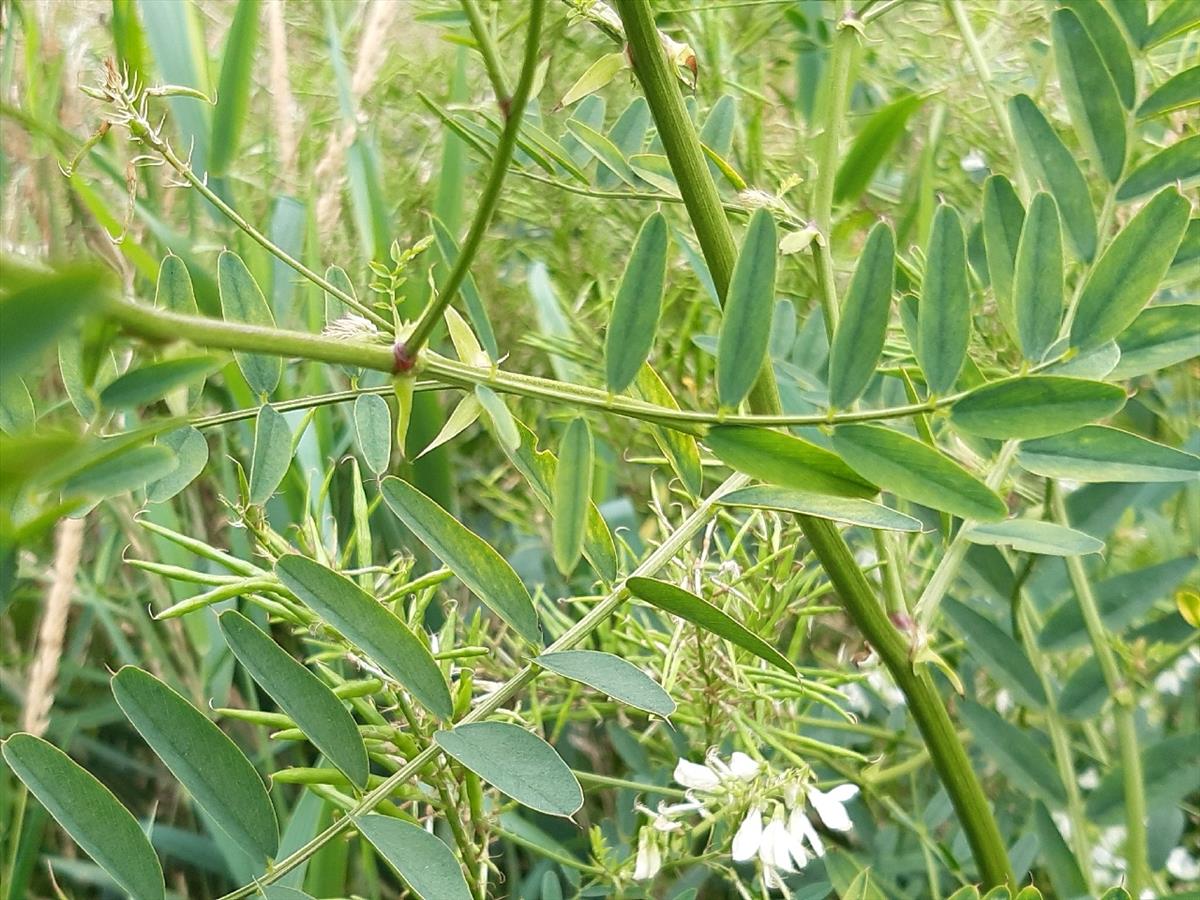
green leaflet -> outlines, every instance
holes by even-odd
[[[366,786],[369,767],[366,750],[354,720],[341,702],[317,676],[295,659],[246,617],[234,610],[227,610],[218,617],[221,630],[228,645],[243,667],[317,748],[355,784],[362,788]]]
[[[292,433],[284,415],[268,404],[261,407],[256,418],[254,443],[249,480],[249,499],[252,504],[259,505],[265,504],[275,492],[286,475],[292,459]]]
[[[1066,792],[1052,763],[1028,732],[1013,725],[991,710],[969,700],[960,700],[959,714],[973,735],[976,743],[1010,781],[1014,787],[1057,807],[1065,806]]]
[[[952,390],[964,361],[970,333],[970,298],[968,285],[965,240],[959,214],[951,207],[942,205],[934,215],[929,245],[926,250],[926,266],[918,312],[916,354],[931,394],[944,394]]]
[[[540,625],[528,591],[514,570],[495,550],[452,517],[434,501],[406,482],[394,477],[388,477],[381,482],[381,492],[388,507],[430,551],[440,558],[477,597],[527,640],[536,645],[541,645]]]
[[[1104,542],[1077,530],[1055,523],[1032,519],[1017,518],[993,523],[975,523],[964,529],[963,534],[966,539],[975,544],[1007,546],[1018,552],[1057,556],[1072,556],[1099,553],[1104,549]]]
[[[1054,10],[1051,18],[1054,55],[1061,85],[1074,128],[1093,159],[1110,183],[1115,183],[1121,177],[1126,155],[1126,135],[1125,116],[1116,87],[1094,42],[1074,12],[1068,8]]]
[[[1007,511],[1005,503],[998,495],[956,463],[931,446],[897,431],[875,425],[844,425],[834,428],[833,447],[849,465],[897,496],[967,519],[990,521],[1003,518]]]
[[[591,494],[594,459],[594,447],[592,434],[586,418],[576,417],[568,426],[561,442],[559,460],[554,481],[553,544],[553,555],[559,571],[566,577],[573,571],[581,555]]]
[[[769,341],[775,293],[776,257],[776,228],[773,216],[767,208],[758,208],[752,217],[732,274],[725,301],[718,341],[716,372],[718,398],[722,407],[736,407],[750,391],[762,367]]]
[[[368,468],[378,476],[387,471],[390,460],[392,447],[392,425],[390,409],[385,399],[377,394],[363,394],[356,398],[353,409],[355,433],[359,449]]]
[[[1136,101],[1135,76],[1128,44],[1119,27],[1100,0],[1060,0],[1060,5],[1071,10],[1082,24],[1093,42],[1101,60],[1112,80],[1122,105],[1127,109],[1131,109]]]
[[[1110,7],[1123,24],[1135,47],[1141,47],[1148,24],[1148,17],[1147,0],[1127,0],[1127,2],[1112,3]]]
[[[1156,153],[1136,168],[1123,182],[1117,192],[1116,199],[1123,202],[1137,199],[1170,184],[1190,185],[1200,178],[1200,135],[1193,135],[1177,141],[1167,148]]]
[[[668,240],[666,220],[660,212],[654,212],[642,225],[636,238],[615,298],[604,347],[606,380],[609,391],[620,393],[632,383],[649,354],[658,326],[665,280]]]
[[[175,691],[145,671],[125,665],[111,679],[113,695],[127,718],[196,802],[230,838],[244,850],[262,860],[274,859],[278,849],[278,828],[275,814],[262,780],[242,751],[210,720]]]
[[[419,459],[427,453],[451,440],[471,425],[479,418],[482,408],[477,397],[474,393],[465,394],[449,415],[441,429],[433,441],[422,450],[414,459]]]
[[[66,481],[63,492],[67,496],[83,496],[98,499],[120,494],[159,480],[172,473],[179,463],[173,451],[166,445],[136,447],[124,450],[118,454],[108,455],[80,469]]]
[[[1147,806],[1152,809],[1161,804],[1176,804],[1193,791],[1200,774],[1200,732],[1193,732],[1173,735],[1144,748],[1141,752]],[[1099,824],[1107,825],[1121,823],[1125,807],[1123,782],[1125,769],[1118,765],[1111,768],[1087,799],[1085,807],[1089,819]]]
[[[830,402],[833,409],[849,408],[867,387],[882,353],[888,323],[895,269],[895,243],[891,227],[881,222],[873,227],[862,250],[850,284],[830,350],[829,369]]]
[[[566,124],[568,131],[590,155],[594,156],[602,165],[615,174],[630,187],[638,189],[637,177],[620,151],[607,137],[573,116]]]
[[[1107,578],[1095,584],[1095,598],[1103,624],[1110,633],[1118,634],[1128,625],[1142,616],[1160,599],[1181,585],[1197,564],[1195,558],[1183,557]],[[1045,651],[1062,651],[1085,645],[1089,640],[1081,610],[1075,597],[1071,595],[1050,614],[1038,636],[1038,644]]]
[[[1083,288],[1071,326],[1071,344],[1082,350],[1098,346],[1118,336],[1134,319],[1155,293],[1174,256],[1188,226],[1189,203],[1173,188],[1166,188],[1150,200],[1113,240],[1094,267]]]
[[[16,375],[0,383],[0,431],[12,436],[33,430],[37,418],[37,414],[32,397],[23,379]]]
[[[115,880],[118,886],[136,900],[161,900],[165,892],[162,868],[152,846],[134,817],[105,786],[56,747],[31,734],[16,733],[1,744],[4,759],[21,781],[88,856]]]
[[[1095,255],[1097,244],[1097,225],[1087,184],[1074,157],[1030,97],[1019,93],[1009,101],[1008,109],[1022,166],[1033,181],[1039,181],[1054,195],[1065,230],[1076,256],[1084,262],[1090,262]]]
[[[629,65],[629,61],[624,52],[619,51],[603,55],[595,60],[566,92],[558,104],[558,108],[564,108],[606,86],[618,73]]]
[[[639,96],[634,98],[622,112],[608,134],[610,140],[623,156],[629,160],[632,168],[632,157],[641,150],[651,119],[648,105],[643,97]],[[621,183],[620,177],[605,166],[599,166],[596,175],[597,184],[601,189],[610,190],[619,188]]]
[[[17,279],[10,271],[12,267],[7,257],[4,262],[6,284],[0,290],[0,382],[15,376],[29,376],[41,360],[42,353],[89,308],[97,308],[112,284],[111,275],[99,267],[78,265],[51,271],[30,272],[28,278]]]
[[[275,321],[264,295],[241,258],[231,251],[225,250],[218,257],[218,283],[223,314],[225,320],[273,328]],[[282,372],[282,363],[279,358],[235,352],[234,356],[252,392],[257,396],[268,395],[277,388]]]
[[[553,816],[570,817],[583,805],[582,790],[574,774],[554,749],[542,739],[523,728],[506,723],[482,722],[461,725],[449,731],[438,731],[434,738],[443,751],[502,792],[528,808]]]
[[[794,665],[766,641],[751,632],[719,608],[699,597],[674,585],[654,579],[641,577],[630,577],[625,585],[634,596],[668,613],[679,617],[746,650],[763,660],[790,673],[795,673]]]
[[[570,650],[543,654],[532,661],[548,670],[596,689],[621,702],[665,718],[673,714],[676,706],[669,694],[651,678],[634,665],[613,654],[589,650]]]
[[[983,666],[984,670],[1002,686],[1012,691],[1019,703],[1039,709],[1044,708],[1047,698],[1039,676],[1021,645],[1011,636],[990,620],[952,597],[946,597],[941,608],[967,643],[968,650]]]
[[[252,70],[255,56],[260,8],[260,0],[239,0],[222,55],[222,65],[215,107],[213,111],[211,149],[208,165],[212,176],[224,176],[230,164],[237,156],[241,133],[249,104],[250,87],[253,83]]]
[[[1143,310],[1132,323],[1121,333],[1117,342],[1119,348],[1120,358],[1111,374],[1114,379],[1125,379],[1156,371],[1200,355],[1200,309],[1195,305],[1154,305]]]
[[[873,529],[912,532],[920,532],[923,527],[919,520],[879,504],[859,499],[835,497],[771,485],[759,485],[740,489],[722,496],[719,502],[723,505],[768,509],[817,517]]]
[[[210,356],[187,356],[148,364],[127,372],[110,383],[99,393],[102,406],[114,409],[127,409],[148,404],[163,398],[176,388],[204,378],[219,367],[219,361]]]
[[[960,430],[982,437],[1001,439],[1034,439],[1062,433],[1114,414],[1125,405],[1125,390],[1118,385],[1059,375],[1031,375],[1010,378],[989,383],[970,392],[950,408],[951,422]]]
[[[1032,201],[1022,229],[1013,279],[1012,307],[1018,341],[1025,359],[1035,363],[1040,362],[1057,337],[1063,311],[1063,258],[1061,228],[1057,207],[1052,195],[1039,191]]]
[[[1059,711],[1065,716],[1077,721],[1087,721],[1100,713],[1109,697],[1108,691],[1098,659],[1093,655],[1081,662],[1065,681],[1059,696]]]
[[[185,426],[161,436],[156,443],[166,446],[177,458],[177,466],[165,475],[147,485],[147,500],[152,503],[160,503],[172,498],[189,485],[204,470],[209,458],[209,448],[203,434],[192,426]]]
[[[652,430],[652,436],[686,490],[693,496],[698,496],[703,486],[703,473],[698,444],[693,436],[677,430],[655,426]],[[646,363],[640,368],[635,385],[635,390],[640,397],[648,402],[675,410],[679,410],[679,405],[665,384],[650,364]]]
[[[158,308],[186,315],[198,315],[198,310],[190,274],[182,258],[172,253],[168,253],[161,262],[157,279],[154,306]]]
[[[419,826],[390,816],[371,814],[353,818],[355,827],[396,871],[416,896],[422,900],[471,900],[472,895],[464,878],[462,869],[452,851],[440,838]]]
[[[1178,35],[1200,26],[1200,5],[1193,0],[1173,0],[1148,27],[1143,36],[1141,44],[1143,49],[1149,50]]]
[[[709,429],[704,441],[721,460],[731,467],[762,481],[804,491],[844,497],[871,498],[878,492],[878,488],[855,471],[835,453],[788,434],[761,428],[741,426],[715,426]]]
[[[988,274],[1002,321],[1011,335],[1016,339],[1016,327],[1012,301],[1012,290],[1014,271],[1025,214],[1025,209],[1011,182],[1003,176],[994,175],[985,180],[983,196],[982,231],[986,254]]]
[[[1200,64],[1178,73],[1155,89],[1139,107],[1137,113],[1138,119],[1146,119],[1181,110],[1200,103]]]
[[[1119,429],[1101,426],[1086,426],[1071,432],[1022,444],[1017,457],[1018,464],[1028,471],[1044,477],[1085,482],[1179,482],[1200,480],[1200,457],[1149,440]]]
[[[1038,838],[1040,856],[1056,896],[1063,897],[1082,897],[1088,895],[1088,888],[1079,868],[1079,863],[1059,831],[1045,804],[1037,802],[1034,807],[1035,830]]]
[[[347,639],[365,652],[381,668],[439,718],[448,718],[453,710],[445,679],[427,647],[404,623],[348,578],[302,556],[288,553],[278,559],[275,569],[276,575],[289,591]]]
[[[553,489],[558,463],[551,450],[537,450],[537,436],[523,424],[518,421],[517,426],[521,439],[520,445],[513,451],[505,450],[507,457],[523,476],[544,508],[553,514]],[[583,553],[598,575],[607,583],[615,580],[617,573],[617,562],[616,551],[610,531],[594,502],[589,504],[589,508],[583,545]]]
[[[925,102],[926,96],[917,94],[906,94],[876,111],[861,129],[843,160],[837,172],[834,189],[834,201],[839,204],[855,201],[865,192],[877,168],[903,135],[908,119]]]

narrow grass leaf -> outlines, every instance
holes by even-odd
[[[1012,286],[1020,238],[1025,216],[1025,209],[1011,182],[1002,175],[992,175],[985,181],[983,195],[982,230],[989,278],[1003,324],[1015,340],[1017,334],[1012,299]]]
[[[448,718],[453,710],[445,679],[427,647],[404,623],[348,578],[311,560],[295,554],[281,556],[275,567],[276,574],[287,589],[348,640],[361,649],[382,669],[439,718]]]
[[[1008,109],[1022,167],[1034,182],[1039,182],[1054,195],[1068,238],[1076,256],[1085,263],[1093,260],[1097,246],[1097,224],[1087,183],[1074,157],[1030,97],[1019,93],[1009,101]]]
[[[118,704],[131,723],[208,816],[241,848],[258,859],[272,860],[278,849],[278,827],[276,817],[262,780],[242,751],[209,719],[175,691],[144,670],[125,665],[112,677],[111,686]]]
[[[186,426],[170,432],[158,439],[156,443],[163,445],[176,455],[177,462],[176,467],[164,476],[148,484],[146,490],[147,500],[152,503],[160,503],[170,499],[191,484],[203,471],[209,459],[209,450],[207,441],[202,433],[192,426]]]
[[[1115,84],[1094,42],[1075,13],[1070,8],[1061,8],[1054,11],[1051,17],[1052,42],[1059,79],[1074,128],[1093,160],[1110,183],[1116,183],[1124,167],[1126,152],[1126,136],[1125,115]]]
[[[609,390],[618,393],[624,391],[634,380],[649,354],[658,327],[665,281],[668,241],[666,220],[662,213],[654,212],[641,226],[617,291],[604,346],[606,381]]]
[[[1116,428],[1101,426],[1085,426],[1070,432],[1022,444],[1017,457],[1018,464],[1027,471],[1043,477],[1084,482],[1180,482],[1200,480],[1200,457]]]
[[[1200,178],[1200,135],[1193,135],[1177,141],[1167,148],[1156,153],[1136,168],[1122,183],[1116,194],[1116,200],[1123,202],[1139,199],[1167,185],[1191,186]]]
[[[354,825],[376,850],[397,872],[414,895],[422,900],[472,900],[461,866],[449,847],[434,834],[417,825],[385,815],[372,814],[354,817]]]
[[[861,129],[846,154],[837,172],[834,189],[834,201],[839,204],[856,201],[867,189],[875,172],[903,135],[909,119],[924,102],[927,97],[917,94],[906,94],[876,111]]]
[[[1063,311],[1063,257],[1061,227],[1056,203],[1051,194],[1040,192],[1034,196],[1022,229],[1013,279],[1012,305],[1018,341],[1025,359],[1035,363],[1040,362],[1057,337]]]
[[[541,642],[540,626],[529,592],[510,565],[494,549],[456,520],[435,502],[410,484],[395,477],[387,477],[381,484],[381,492],[388,507],[432,553],[442,560],[477,597],[527,640],[538,646]]]
[[[225,174],[233,160],[237,158],[241,135],[247,114],[255,58],[261,0],[239,0],[236,8],[222,55],[222,65],[215,107],[212,116],[212,136],[209,163],[210,174],[220,176]]]
[[[1137,109],[1137,117],[1143,120],[1175,112],[1200,104],[1200,64],[1178,73],[1156,88]]]
[[[87,855],[115,880],[118,886],[136,900],[160,900],[165,896],[164,877],[160,863],[148,839],[133,816],[104,785],[59,749],[32,734],[16,733],[1,744],[4,759],[13,772]]]
[[[1167,188],[1155,195],[1116,236],[1091,271],[1079,298],[1070,333],[1072,345],[1082,350],[1098,346],[1120,335],[1135,319],[1155,293],[1181,242],[1187,227],[1190,204],[1175,188]]]
[[[690,434],[674,429],[655,426],[652,430],[652,436],[690,496],[698,496],[703,486],[703,472],[698,443]],[[680,409],[679,405],[665,384],[648,362],[639,371],[635,385],[636,392],[644,401],[676,410]]]
[[[1017,552],[1056,556],[1075,556],[1102,552],[1105,543],[1089,535],[1066,526],[1040,520],[1016,518],[994,523],[975,523],[964,529],[963,535],[970,543],[1009,547]]]
[[[1113,576],[1094,584],[1095,597],[1102,622],[1111,634],[1118,634],[1129,624],[1145,614],[1160,599],[1177,589],[1188,577],[1197,564],[1195,557],[1183,557]],[[1047,619],[1038,637],[1038,645],[1045,651],[1063,651],[1086,645],[1088,636],[1082,613],[1075,597],[1071,596],[1053,611]]]
[[[1002,519],[1008,510],[1003,499],[951,459],[927,444],[894,430],[874,425],[842,425],[834,429],[833,447],[854,469],[897,496],[967,519],[990,521]]]
[[[227,643],[238,661],[279,707],[323,754],[357,786],[365,789],[369,768],[366,750],[354,720],[343,704],[319,678],[294,658],[250,620],[235,610],[227,610],[218,617],[220,627]]]
[[[1061,375],[1028,375],[989,383],[969,393],[950,408],[951,422],[962,431],[986,438],[1027,440],[1060,434],[1114,414],[1125,405],[1126,395],[1122,386]]]
[[[776,226],[771,211],[760,207],[752,216],[732,274],[725,302],[719,334],[716,373],[718,397],[723,407],[736,407],[749,392],[760,372],[769,342],[775,293],[777,242]]]
[[[355,401],[353,411],[356,438],[359,449],[369,469],[378,476],[387,471],[391,456],[393,431],[390,408],[384,398],[377,394],[362,394]]]
[[[274,328],[275,321],[264,295],[240,256],[225,249],[218,258],[218,282],[223,316],[228,321]],[[257,396],[270,395],[278,385],[282,372],[282,363],[279,358],[236,352],[234,356],[252,392]]]
[[[639,577],[628,578],[626,585],[632,594],[647,603],[670,614],[683,619],[749,652],[763,660],[789,673],[795,673],[794,665],[766,641],[751,632],[719,608],[690,592],[671,584],[654,579]]]
[[[1166,305],[1158,304],[1144,309],[1120,335],[1117,341],[1119,359],[1111,372],[1112,378],[1122,380],[1157,371],[1200,356],[1200,306],[1193,304]]]
[[[1142,44],[1143,50],[1149,50],[1179,35],[1200,27],[1200,5],[1193,0],[1173,0],[1149,25],[1144,34]]]
[[[1048,803],[1055,808],[1062,808],[1066,802],[1066,791],[1053,765],[1045,753],[1027,732],[1016,727],[991,710],[969,700],[961,700],[959,713],[983,753],[989,757],[1016,788]]]
[[[965,239],[959,214],[951,207],[942,204],[934,215],[929,244],[926,250],[926,265],[919,306],[916,354],[931,393],[936,395],[948,393],[953,387],[964,362],[971,326]]]
[[[817,517],[873,529],[909,532],[920,532],[923,527],[919,520],[879,504],[859,499],[835,497],[771,485],[759,485],[740,489],[722,496],[719,502],[723,505],[757,508]]]
[[[163,398],[176,388],[202,380],[220,366],[220,361],[210,356],[187,356],[151,363],[132,370],[120,376],[104,388],[100,394],[101,405],[111,409],[128,409],[148,404]]]
[[[1013,692],[1016,699],[1023,705],[1041,709],[1045,707],[1047,698],[1039,676],[1021,645],[993,622],[951,596],[943,600],[942,610],[967,643],[968,650],[997,683]]]
[[[594,447],[592,434],[586,419],[578,416],[568,425],[562,440],[554,485],[553,554],[556,565],[562,574],[569,575],[577,564],[581,555],[592,485],[594,462]]]
[[[848,409],[861,394],[874,374],[883,349],[889,317],[895,270],[895,240],[890,226],[881,222],[873,227],[860,254],[846,297],[830,350],[829,369],[830,403],[834,409]]]
[[[438,731],[434,738],[443,751],[503,793],[530,809],[554,816],[569,817],[582,807],[583,795],[578,780],[555,750],[541,738],[516,725],[496,722],[463,724],[449,731]]]
[[[414,459],[419,459],[426,454],[451,440],[467,428],[477,420],[482,412],[482,408],[476,395],[472,393],[464,395],[460,401],[451,412],[438,434],[431,443],[422,450]]]
[[[732,468],[765,482],[804,491],[842,497],[871,498],[879,491],[876,485],[867,480],[835,453],[786,433],[745,426],[713,426],[703,440],[721,460]]]
[[[252,454],[249,483],[249,499],[252,504],[259,505],[265,504],[276,491],[290,467],[292,458],[292,433],[284,415],[268,404],[261,407],[256,418],[254,447]]]
[[[558,107],[565,108],[604,87],[621,71],[630,64],[625,52],[613,52],[600,57],[593,62],[567,91],[559,102]]]
[[[640,669],[623,659],[610,653],[588,650],[570,650],[543,654],[532,661],[550,671],[594,688],[623,703],[665,718],[673,714],[677,707],[669,694],[656,682]]]
[[[1061,6],[1071,10],[1082,24],[1095,46],[1101,61],[1111,77],[1123,107],[1132,109],[1136,100],[1136,87],[1134,70],[1128,43],[1121,30],[1100,0],[1059,0]]]

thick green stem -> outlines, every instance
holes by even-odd
[[[494,41],[481,12],[477,0],[461,0],[461,4],[468,17],[471,31],[491,82],[496,93],[498,103],[504,109],[510,101],[511,93]]]
[[[452,268],[435,296],[430,301],[404,344],[404,353],[408,366],[415,362],[417,354],[441,319],[445,308],[457,293],[470,269],[499,201],[502,185],[512,158],[536,72],[545,0],[530,0],[528,26],[522,69],[515,94],[509,99],[500,97],[501,108],[506,120],[496,148],[488,178],[480,196],[473,221]]]
[[[1114,717],[1118,738],[1118,748],[1124,779],[1127,879],[1126,889],[1136,898],[1150,882],[1147,840],[1147,811],[1142,764],[1135,723],[1135,698],[1131,688],[1122,675],[1081,557],[1070,556],[1065,558],[1068,572],[1092,647],[1114,707]],[[1070,526],[1069,517],[1060,491],[1054,484],[1050,485],[1052,518],[1060,525]]]
[[[983,879],[990,886],[1014,881],[1005,848],[980,784],[932,680],[926,672],[917,672],[910,661],[908,644],[889,620],[836,526],[827,521],[800,516],[801,527],[852,619],[880,656],[905,696],[936,768],[961,820]],[[711,273],[721,296],[729,283],[736,254],[730,227],[660,42],[648,0],[623,0],[618,7],[625,29],[634,70],[639,79]],[[751,394],[751,408],[758,413],[777,413],[780,405],[769,365],[758,383],[770,378],[770,390]]]

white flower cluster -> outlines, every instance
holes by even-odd
[[[859,793],[858,786],[844,783],[824,792],[813,786],[811,771],[790,770],[778,776],[745,753],[737,750],[726,761],[710,750],[703,765],[680,758],[674,771],[674,780],[687,789],[687,802],[660,805],[655,812],[639,805],[638,809],[651,817],[650,826],[640,829],[633,878],[638,881],[653,878],[662,867],[667,835],[685,828],[679,817],[696,812],[709,818],[713,812],[746,805],[747,811],[733,837],[730,854],[734,862],[757,862],[765,890],[783,890],[783,875],[800,871],[811,859],[825,855],[825,844],[807,814],[810,805],[825,828],[843,833],[853,827],[844,805]]]

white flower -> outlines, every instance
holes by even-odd
[[[777,806],[772,819],[763,830],[758,854],[765,871],[772,869],[792,873],[798,872],[808,863],[808,855],[801,842],[793,837],[784,821],[782,807]]]
[[[1092,790],[1096,788],[1100,781],[1099,775],[1095,767],[1090,767],[1079,774],[1077,781],[1079,786],[1085,790]]]
[[[632,877],[636,880],[647,880],[653,878],[661,868],[662,858],[654,833],[651,829],[640,829],[634,873]]]
[[[688,788],[704,791],[712,791],[719,787],[721,779],[717,772],[705,765],[697,764],[681,758],[678,762],[673,774],[674,781]]]
[[[852,784],[842,784],[825,793],[815,788],[810,789],[807,797],[825,826],[835,831],[849,831],[852,827],[852,823],[845,809],[845,804],[858,794],[859,788]]]
[[[815,857],[823,857],[825,852],[823,841],[809,820],[804,810],[799,807],[793,807],[789,815],[787,827],[790,835],[799,843],[806,840]]]
[[[757,775],[760,769],[760,764],[748,755],[740,751],[736,751],[730,756],[729,770],[732,775],[740,780],[747,781],[753,780]]]
[[[1184,847],[1179,846],[1172,849],[1168,855],[1166,862],[1166,869],[1174,877],[1185,882],[1200,880],[1200,860],[1190,855]]]
[[[1012,710],[1014,705],[1011,695],[1007,689],[1002,689],[996,693],[994,701],[996,709],[1001,715],[1005,715]]]
[[[763,833],[762,808],[756,805],[751,807],[735,834],[732,844],[732,859],[737,862],[744,862],[753,858],[758,852],[761,845]]]

